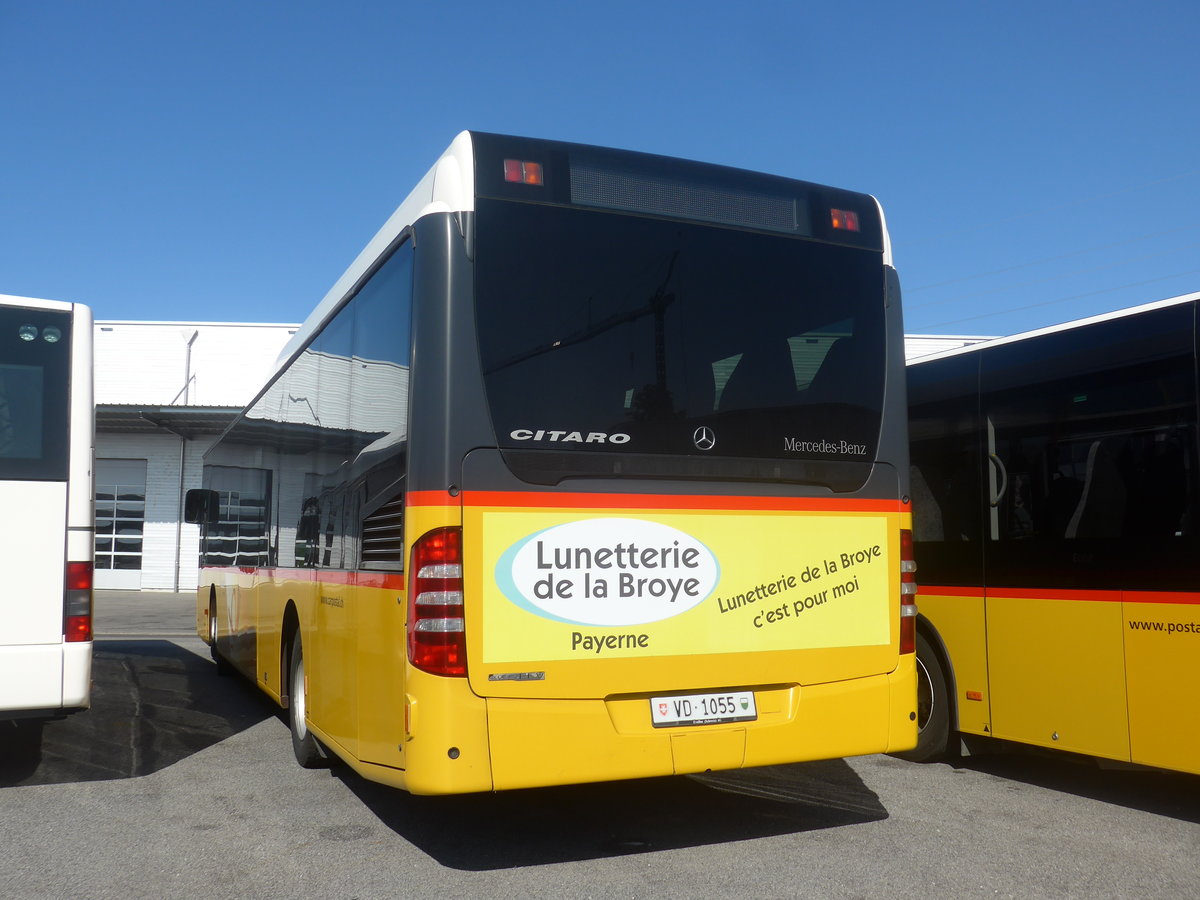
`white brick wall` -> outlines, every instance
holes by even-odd
[[[179,473],[180,439],[172,435],[153,435],[100,433],[97,437],[97,459],[147,459],[147,483],[146,516],[143,535],[143,566],[140,583],[141,589],[176,590],[176,535],[180,537],[178,591],[194,590],[197,584],[198,528],[185,522],[179,527]],[[199,487],[201,479],[201,457],[212,441],[211,437],[187,442],[183,488]],[[105,587],[104,572],[97,572],[98,587]]]

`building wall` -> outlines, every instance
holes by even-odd
[[[145,522],[143,528],[143,550],[142,569],[138,573],[96,571],[96,586],[100,589],[111,588],[180,591],[194,590],[197,584],[197,564],[199,549],[198,526],[180,522],[180,437],[168,434],[159,435],[102,433],[97,435],[96,455],[98,459],[139,459],[147,461]],[[186,441],[183,484],[184,490],[200,486],[202,455],[212,443],[212,437]]]
[[[294,332],[295,325],[168,322],[129,322],[99,321],[95,323],[95,399],[98,407],[110,406],[156,408],[190,406],[239,410],[252,400],[273,371],[278,354]],[[189,591],[197,587],[199,542],[198,527],[180,521],[180,448],[184,442],[183,491],[201,486],[201,458],[216,437],[207,435],[185,440],[165,430],[155,433],[113,431],[100,427],[96,436],[96,460],[130,459],[146,461],[145,517],[142,535],[142,569],[130,571],[96,569],[96,588]]]
[[[272,372],[278,355],[296,329],[295,325],[100,321],[95,323],[95,398],[98,406],[193,407],[241,409],[254,398]],[[129,588],[146,590],[191,591],[197,587],[198,527],[180,522],[180,437],[164,430],[160,433],[124,433],[100,429],[97,434],[96,460],[129,459],[146,461],[146,503],[142,539],[142,567],[140,571],[96,570],[96,588]],[[203,435],[186,441],[183,490],[201,486],[201,458],[216,437]],[[981,340],[974,337],[908,336],[905,355],[910,358]],[[380,429],[397,417],[390,405],[407,401],[393,390],[392,382],[380,379],[386,394],[365,404],[380,416]],[[306,485],[277,485],[289,499],[283,522],[293,521]],[[325,410],[325,418],[332,420],[349,410]],[[293,534],[284,547],[295,543]]]
[[[242,408],[265,383],[273,369],[279,353],[296,329],[295,325],[164,322],[135,322],[99,321],[95,323],[95,403],[100,404],[144,404],[150,406],[186,405]]]

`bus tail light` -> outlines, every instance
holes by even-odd
[[[415,667],[431,674],[462,677],[466,675],[466,653],[463,596],[462,533],[460,527],[444,527],[426,533],[413,546],[409,571],[407,632],[409,661]]]
[[[904,529],[900,531],[901,570],[900,593],[900,630],[899,653],[915,653],[917,607],[916,602],[917,586],[915,577],[916,567],[913,548],[913,538],[911,530]]]
[[[504,173],[506,182],[530,185],[544,185],[543,167],[540,163],[513,159],[504,159]]]
[[[860,232],[859,218],[856,212],[847,210],[831,209],[831,221],[832,227],[836,230],[842,230],[854,232]]]
[[[68,562],[66,570],[66,585],[64,597],[64,636],[66,642],[87,642],[93,640],[93,566],[91,562]]]

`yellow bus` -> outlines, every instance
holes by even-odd
[[[918,636],[920,739],[913,758],[935,758],[964,738],[968,751],[979,738],[992,738],[1184,772],[1200,773],[1200,461],[1197,456],[1196,319],[1200,294],[1189,295],[915,360],[908,367],[916,560],[921,570]]]
[[[188,496],[189,518],[203,524],[197,626],[222,667],[236,669],[289,710],[297,759],[308,767],[338,757],[367,778],[424,794],[473,792],[725,769],[904,749],[916,743],[914,624],[902,334],[898,286],[879,203],[870,196],[745,171],[595,147],[465,132],[459,135],[297,332],[269,384],[205,456],[204,487]]]

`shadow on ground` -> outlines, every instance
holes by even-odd
[[[1193,823],[1200,823],[1200,776],[1149,769],[1120,766],[1077,755],[1018,747],[997,747],[998,751],[965,758],[956,763],[956,768],[983,773],[1019,784],[1025,784]]]
[[[272,714],[268,706],[235,679],[219,678],[213,663],[165,640],[98,640],[94,647],[92,709],[45,725],[39,742],[27,730],[23,734],[7,724],[0,736],[0,785],[34,785],[130,778],[154,773],[256,724]]]
[[[740,841],[876,821],[888,817],[880,801],[845,761],[837,760],[725,773],[450,797],[416,797],[364,781],[346,768],[334,771],[388,827],[446,867],[472,871],[507,869]]]

